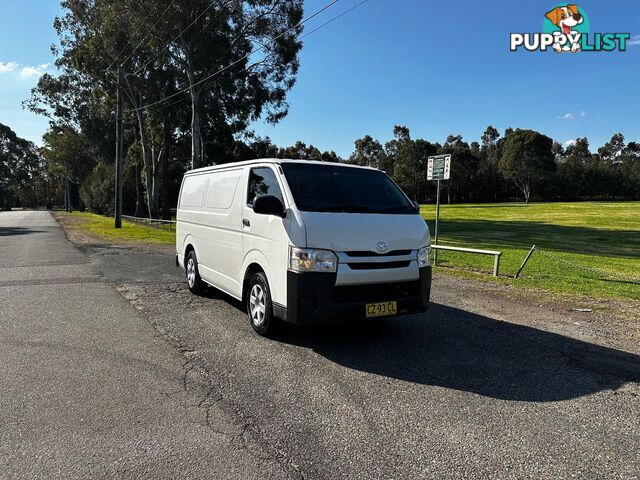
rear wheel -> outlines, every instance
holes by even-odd
[[[199,275],[197,259],[194,251],[193,250],[188,253],[186,258],[185,267],[186,277],[189,289],[192,293],[199,294],[203,292],[205,288],[205,285]]]
[[[262,336],[266,336],[273,332],[274,326],[276,321],[273,315],[273,307],[268,282],[264,273],[256,273],[250,279],[247,292],[247,312],[251,325],[255,332]]]

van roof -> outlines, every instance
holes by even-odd
[[[195,169],[185,172],[185,175],[200,173],[238,166],[243,166],[261,163],[267,163],[281,165],[279,164],[292,163],[324,165],[329,165],[363,169],[372,170],[376,170],[375,168],[344,163],[332,162],[328,162],[312,160],[277,159],[275,158],[266,158],[262,159],[258,159],[228,163]]]

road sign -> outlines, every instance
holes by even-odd
[[[427,180],[448,180],[450,177],[450,173],[451,155],[441,155],[435,156],[428,157],[428,163]]]
[[[432,156],[428,157],[428,164],[427,179],[437,181],[436,219],[435,226],[434,245],[438,245],[439,224],[440,204],[440,182],[443,180],[448,180],[450,177],[451,154],[444,155]],[[434,265],[437,265],[437,256],[438,250],[434,248]]]

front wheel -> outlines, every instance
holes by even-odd
[[[205,289],[205,285],[201,278],[199,274],[198,268],[198,264],[196,256],[193,250],[189,252],[186,258],[185,267],[186,277],[189,289],[193,293],[198,294],[202,293]]]
[[[273,315],[273,307],[268,282],[266,276],[262,273],[256,273],[251,278],[249,282],[247,297],[247,312],[251,325],[255,332],[262,336],[266,336],[273,332],[274,326],[276,321]]]

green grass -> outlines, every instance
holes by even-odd
[[[609,298],[640,300],[640,202],[612,203],[581,203],[443,205],[441,209],[440,244],[498,250],[503,252],[499,279],[492,278],[493,257],[453,252],[439,252],[439,264],[448,268],[441,270],[457,275],[507,284],[540,288],[553,293],[587,296],[594,299]],[[174,231],[152,228],[124,221],[122,230],[113,229],[113,218],[87,213],[61,214],[69,229],[78,229],[106,239],[159,244],[175,244]],[[519,279],[512,279],[533,243],[543,250],[534,253]],[[434,229],[435,205],[421,207],[421,213],[427,219],[433,236]]]
[[[583,295],[593,298],[612,298],[640,300],[640,202],[626,202],[614,203],[587,202],[583,203],[507,204],[441,205],[439,243],[443,245],[461,246],[503,251],[498,282],[542,288],[554,293]],[[471,276],[473,272],[486,272],[486,278],[490,279],[494,257],[439,251],[439,261],[443,266],[454,267],[451,271],[464,276]],[[514,275],[533,244],[543,250],[534,252],[519,280],[506,278]],[[435,205],[421,206],[421,214],[427,219],[433,236],[435,219]]]
[[[150,244],[175,244],[175,232],[167,229],[160,229],[137,224],[123,220],[121,229],[114,229],[114,218],[90,213],[75,212],[70,214],[64,213],[58,214],[63,220],[67,226],[67,228],[81,230],[95,236],[110,240],[116,240],[147,243]]]

